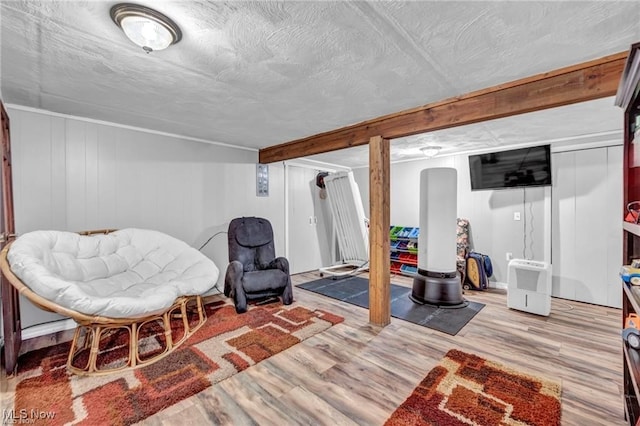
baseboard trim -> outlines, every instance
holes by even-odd
[[[494,288],[498,289],[507,290],[508,286],[507,283],[499,282],[490,282],[489,285],[490,288]]]
[[[32,326],[26,329],[22,330],[22,340],[27,340],[32,338],[39,337],[67,330],[74,329],[76,326],[76,322],[71,319],[65,319],[56,321]]]

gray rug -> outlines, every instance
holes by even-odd
[[[456,335],[485,305],[480,303],[470,301],[467,307],[455,309],[436,307],[438,306],[416,304],[409,298],[412,288],[391,284],[391,316],[452,335]],[[369,279],[354,276],[353,277],[339,278],[328,277],[305,283],[296,287],[349,303],[361,307],[368,308],[369,300]]]

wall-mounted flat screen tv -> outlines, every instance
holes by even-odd
[[[484,190],[534,186],[546,186],[551,185],[551,166],[550,145],[543,145],[484,154],[470,155],[469,159],[471,190]]]

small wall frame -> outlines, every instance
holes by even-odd
[[[256,163],[256,197],[269,197],[269,169],[267,164]]]

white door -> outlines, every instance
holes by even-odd
[[[622,197],[622,146],[615,146],[553,154],[552,231],[553,296],[590,303],[616,307],[621,307],[621,295],[618,271],[622,261],[622,233],[620,229]]]
[[[315,184],[316,170],[307,168],[287,165],[288,182],[289,252],[290,273],[298,273],[316,270],[323,265],[319,233],[324,231],[324,223],[323,216],[318,217],[316,210],[316,201],[319,191]]]

